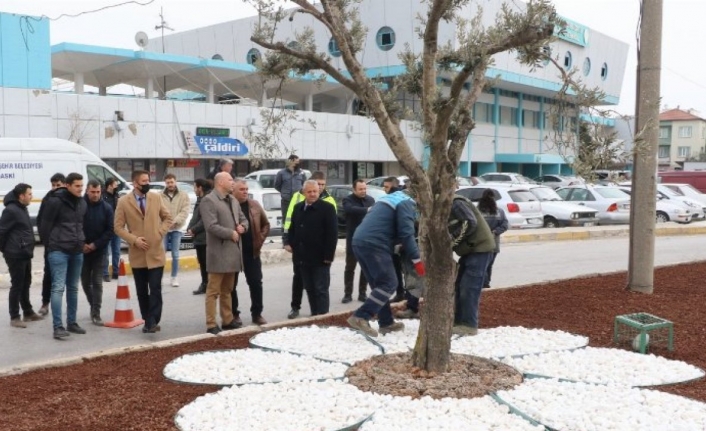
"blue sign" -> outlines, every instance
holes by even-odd
[[[561,19],[565,21],[566,25],[565,28],[556,28],[555,33],[559,38],[574,44],[584,47],[588,46],[589,38],[589,29],[586,27],[574,21],[561,17]]]
[[[224,156],[246,156],[249,151],[246,145],[239,140],[234,138],[226,137],[204,136],[197,135],[193,137],[196,144],[203,155]]]

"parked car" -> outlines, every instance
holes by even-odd
[[[543,218],[542,207],[537,197],[526,187],[512,185],[492,184],[484,184],[468,187],[462,187],[457,190],[456,193],[467,198],[476,204],[486,189],[491,189],[497,202],[498,206],[504,210],[508,219],[510,228],[515,229],[538,228],[542,227],[544,223]]]
[[[480,176],[485,182],[517,184],[525,185],[526,184],[536,184],[535,181],[521,174],[517,173],[496,172],[494,173],[487,173]]]
[[[255,181],[261,185],[261,188],[274,188],[275,178],[280,169],[268,169],[266,170],[261,170],[257,171],[247,174],[244,178],[247,180],[251,180]],[[310,178],[312,174],[309,170],[301,170],[304,172],[306,179]]]
[[[191,212],[194,208],[197,200],[193,184],[185,182],[177,181],[177,187],[180,192],[184,192],[188,194],[191,206]],[[150,182],[150,192],[162,193],[166,186],[165,182],[159,181],[161,182]]]
[[[658,175],[659,182],[663,183],[680,184],[688,184],[700,191],[706,193],[706,171],[670,171],[668,172],[659,172]]]
[[[598,211],[591,208],[564,201],[551,187],[539,185],[535,186],[528,186],[529,190],[538,198],[541,203],[544,222],[544,226],[548,228],[570,226],[585,226],[585,227],[597,225],[599,221],[597,216]]]
[[[557,194],[567,201],[598,210],[599,223],[602,225],[607,224],[625,224],[629,223],[630,217],[630,196],[616,187],[612,187],[596,185],[580,185],[557,189]]]
[[[706,195],[690,184],[682,183],[662,183],[662,185],[685,197],[698,201],[705,205],[706,205]]]
[[[702,220],[705,218],[706,208],[702,202],[690,198],[679,194],[670,188],[662,184],[657,184],[657,191],[661,198],[666,200],[679,202],[692,212],[692,220]]]
[[[263,189],[249,189],[248,193],[248,197],[259,202],[265,211],[269,222],[270,222],[270,231],[269,236],[279,236],[282,234],[283,224],[281,209],[281,197],[279,192],[274,189],[268,188]]]
[[[369,186],[374,186],[379,188],[383,187],[384,180],[390,176],[380,176],[382,177],[377,177],[369,180],[365,183]],[[409,176],[396,176],[400,187],[404,187],[409,179]]]
[[[676,201],[663,198],[658,192],[656,203],[656,222],[661,223],[671,221],[679,223],[690,223],[692,218],[691,212],[681,204]],[[619,188],[631,196],[631,188],[629,187],[623,186]]]
[[[346,219],[342,201],[346,197],[352,193],[352,185],[332,185],[327,186],[327,190],[331,196],[335,199],[337,206],[338,227],[339,237],[345,237],[346,227]],[[385,195],[386,193],[383,188],[368,185],[367,190],[367,194],[376,200]]]
[[[540,176],[534,179],[537,183],[546,186],[556,189],[563,187],[568,187],[568,186],[585,184],[585,181],[578,177],[574,176],[565,176],[559,175],[552,174]]]

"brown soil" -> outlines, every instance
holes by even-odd
[[[495,391],[511,389],[523,381],[522,374],[513,368],[499,362],[478,357],[452,354],[448,372],[441,374],[429,373],[411,365],[411,353],[399,353],[397,354],[379,356],[356,363],[346,373],[350,383],[365,391],[398,396],[409,396],[416,399],[426,395],[439,400],[446,397],[457,398],[472,398],[481,397]]]
[[[77,431],[86,430],[174,430],[173,416],[180,408],[201,395],[216,391],[215,387],[174,384],[163,379],[162,369],[171,360],[185,353],[214,349],[247,347],[248,336],[220,337],[172,347],[91,360],[83,364],[31,372],[25,374],[0,378],[0,430],[24,431],[29,430]],[[655,294],[648,295],[626,292],[624,288],[626,280],[625,274],[569,280],[519,289],[484,292],[481,305],[481,328],[505,325],[514,325],[568,331],[590,337],[590,345],[600,347],[612,345],[613,320],[616,315],[638,312],[648,312],[674,322],[675,338],[675,351],[655,350],[657,354],[684,361],[706,369],[706,330],[703,323],[704,309],[706,302],[706,262],[657,269],[655,276]],[[668,392],[706,402],[706,378],[690,383],[658,388]],[[345,325],[345,317],[339,317],[320,323]]]

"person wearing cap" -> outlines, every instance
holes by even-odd
[[[293,154],[288,158],[286,167],[282,169],[276,174],[274,188],[281,194],[281,204],[282,220],[285,220],[290,203],[294,194],[301,190],[306,179],[304,172],[300,168],[300,160],[297,155]]]

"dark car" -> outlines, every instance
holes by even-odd
[[[335,199],[337,205],[338,227],[339,237],[346,237],[346,225],[345,212],[343,209],[343,199],[352,193],[352,185],[327,185],[327,190],[331,196]],[[367,190],[367,194],[376,200],[386,194],[383,188],[368,185]]]

